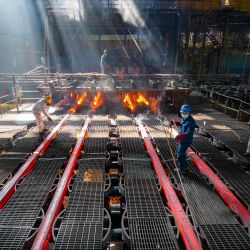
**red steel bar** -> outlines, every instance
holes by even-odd
[[[68,98],[66,97],[60,101],[53,106],[58,107],[59,107],[67,103],[68,102]]]
[[[201,250],[202,247],[193,228],[191,223],[180,202],[164,169],[160,160],[152,144],[150,139],[147,134],[145,129],[142,124],[138,122],[139,127],[141,132],[141,134],[144,140],[144,144],[150,157],[155,170],[160,182],[162,188],[171,210],[175,219],[182,238],[186,247],[186,249],[191,250]]]
[[[190,147],[189,147],[187,151],[187,152],[190,156],[194,164],[202,174],[206,176],[213,185],[214,189],[223,200],[230,209],[240,217],[245,226],[249,227],[250,225],[250,213],[247,209],[230,190],[223,182],[213,171]],[[174,137],[178,134],[176,130],[172,127],[172,134]]]
[[[47,249],[47,248],[52,231],[52,227],[55,220],[61,209],[66,192],[72,175],[82,148],[85,136],[87,133],[87,131],[90,121],[89,117],[85,122],[85,123],[77,140],[77,142],[71,155],[64,172],[62,177],[58,184],[57,188],[49,207],[45,216],[40,226],[32,247],[32,250],[38,250]]]
[[[223,182],[213,171],[194,151],[190,148],[188,148],[187,152],[192,160],[192,161],[199,171],[208,178],[214,189],[219,195],[230,209],[240,217],[245,226],[250,227],[250,213],[247,209],[230,190]]]
[[[26,175],[33,167],[36,161],[37,157],[45,151],[49,145],[49,144],[54,137],[56,137],[59,132],[59,129],[62,127],[69,116],[69,114],[66,114],[57,126],[53,128],[49,135],[48,135],[32,154],[16,173],[6,184],[0,192],[0,208],[3,208],[6,203],[15,191],[15,186],[22,176]]]

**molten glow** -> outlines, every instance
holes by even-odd
[[[131,112],[134,112],[135,110],[135,106],[132,101],[131,98],[128,93],[127,93],[124,98],[123,101],[123,102],[127,108],[129,108]]]
[[[156,98],[152,98],[150,101],[149,107],[150,105],[150,110],[155,113],[158,111],[158,99]]]
[[[70,113],[75,113],[76,112],[76,108],[72,106],[68,111]]]
[[[80,96],[77,92],[75,103],[72,106],[68,111],[68,112],[73,113],[75,113],[78,107],[82,105],[83,105],[83,104],[85,101],[87,96],[87,92],[83,92]]]
[[[94,97],[90,104],[90,107],[92,111],[95,110],[101,106],[103,102],[103,100],[101,96],[101,93],[99,92],[97,92]]]
[[[82,105],[84,102],[87,96],[87,92],[84,92],[77,101],[77,105]]]
[[[137,101],[138,104],[144,104],[148,106],[149,104],[148,100],[141,94],[139,94],[139,95],[136,101]]]

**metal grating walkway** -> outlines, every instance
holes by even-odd
[[[211,249],[250,249],[250,238],[247,233],[237,220],[233,214],[217,195],[213,189],[209,186],[196,168],[190,163],[188,163],[188,176],[181,176],[183,185],[180,185],[180,179],[174,174],[175,178],[179,184],[179,186],[186,195],[187,201],[195,224],[201,231]],[[174,144],[174,140],[167,138],[170,136],[165,132],[165,138],[162,138],[162,134],[159,139],[156,135],[159,135],[158,129],[152,129],[152,120],[145,120],[146,125],[150,127],[150,133],[155,142],[157,147],[162,147],[163,143],[162,142],[163,140],[167,141],[164,144],[169,146],[163,150],[158,150],[164,152],[168,150],[170,145],[173,151],[176,156],[176,147]],[[165,153],[163,157],[168,167],[173,170],[175,167],[173,160],[170,153]],[[228,244],[233,238],[235,242],[242,242],[244,246],[237,244]],[[160,121],[158,121],[158,127],[162,126]],[[161,140],[161,144],[158,146],[158,140]],[[230,230],[224,230],[222,228],[230,228]],[[219,248],[223,245],[228,248]],[[223,232],[223,237],[221,237],[221,229]]]
[[[168,217],[160,195],[157,186],[150,164],[150,160],[147,155],[144,148],[142,139],[140,137],[137,128],[129,117],[118,116],[117,120],[120,137],[121,147],[121,151],[123,159],[123,170],[125,181],[125,195],[129,229],[131,241],[131,249],[178,249],[178,247],[173,230]]]
[[[142,139],[139,135],[137,128],[130,118],[125,116],[118,116],[117,119],[119,133],[120,137],[121,149],[122,157],[127,159],[131,159],[136,158],[141,159],[145,158],[146,160],[148,157],[144,148]]]
[[[88,138],[85,143],[84,146],[84,152],[83,157],[86,158],[92,158],[105,157],[107,153],[107,144],[109,137],[109,129],[110,123],[109,119],[105,116],[98,116],[100,117],[95,117],[92,119],[91,126],[89,129],[88,134]]]
[[[0,213],[0,231],[4,231],[8,232],[8,235],[4,234],[0,235],[1,245],[0,249],[5,249],[1,247],[2,246],[7,246],[11,249],[22,249],[25,244],[25,241],[28,237],[45,202],[56,178],[58,170],[64,162],[58,160],[54,161],[38,161],[34,168],[21,184],[17,190],[10,199]]]
[[[147,249],[157,249],[161,250],[172,249],[177,249],[177,246],[172,234],[169,230],[170,225],[168,219],[166,218],[129,218],[129,229],[131,233],[131,249],[138,249],[142,250]]]
[[[219,140],[234,152],[244,158],[244,153],[246,152],[248,140],[250,136],[250,132],[249,125],[236,121],[228,116],[222,113],[216,112],[215,114],[213,113],[205,114],[207,113],[198,113],[193,116],[199,126],[203,128],[213,136]]]
[[[0,154],[1,157],[22,158],[24,158],[28,156],[35,148],[39,143],[38,140],[38,134],[34,132],[31,130],[23,137],[16,142],[14,146],[8,149],[7,149]]]
[[[68,203],[56,240],[54,249],[102,249],[103,227],[104,199],[105,171],[107,141],[109,137],[109,121],[107,117],[95,116],[92,120],[87,139],[84,145],[84,153],[83,158],[79,159],[78,164],[78,170],[74,180]]]
[[[250,175],[246,172],[237,164],[232,161],[227,159],[220,151],[207,140],[203,137],[197,135],[194,139],[193,145],[192,146],[196,152],[200,153],[203,160],[213,167],[215,171],[219,173],[221,177],[223,177],[228,184],[234,189],[236,193],[245,205],[250,208]]]
[[[56,156],[54,154],[55,147],[65,142],[65,137],[69,144],[64,146],[68,148],[69,151],[71,145],[67,139],[69,137],[76,139],[76,130],[72,128],[70,133],[67,132],[67,136],[64,135],[57,137],[57,144],[49,147],[45,152],[48,152],[49,159],[40,158],[36,163],[34,167],[27,176],[24,177],[17,190],[12,196],[0,212],[0,243],[1,241],[0,249],[20,249],[24,248],[27,239],[32,231],[38,217],[40,216],[42,207],[44,206],[49,196],[50,191],[55,184],[55,181],[58,176],[58,171],[63,165],[65,159],[52,159]],[[29,134],[27,142],[23,140],[20,140],[20,145],[17,146],[25,152],[26,148],[22,148],[22,144],[24,147],[24,142],[27,144],[32,142],[33,138],[32,134]],[[16,146],[11,149],[15,155]],[[69,131],[69,129],[66,123],[66,130]],[[6,159],[6,165],[9,159]],[[73,121],[74,117],[72,117]]]
[[[11,176],[14,171],[20,166],[21,166],[22,162],[24,162],[24,159],[20,158],[21,159],[17,159],[1,158],[0,156],[0,186],[4,184],[4,183],[10,175]]]

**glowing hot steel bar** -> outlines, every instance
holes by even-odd
[[[245,226],[250,227],[250,213],[246,208],[237,198],[223,182],[212,170],[190,147],[189,146],[187,152],[190,156],[194,164],[202,174],[206,176],[214,187],[214,189],[220,196],[230,209],[240,217]],[[174,137],[178,134],[176,130],[172,128],[172,134]]]
[[[33,250],[39,250],[46,249],[48,245],[50,237],[51,237],[52,229],[53,224],[61,208],[63,201],[65,195],[72,175],[75,167],[77,163],[77,160],[81,152],[82,147],[87,131],[90,121],[89,117],[85,122],[84,126],[82,128],[81,133],[77,139],[77,142],[74,148],[69,160],[62,177],[59,182],[55,193],[49,207],[47,212],[40,226],[32,247]]]
[[[182,238],[186,247],[186,249],[191,250],[201,250],[202,248],[195,232],[192,225],[179,200],[166,173],[156,152],[147,134],[145,129],[139,120],[137,122],[142,136],[144,140],[144,144],[146,148],[148,153],[150,156],[155,170],[158,177],[168,203],[175,219]]]
[[[15,187],[17,183],[20,179],[22,177],[26,174],[32,169],[35,164],[36,160],[39,155],[45,151],[51,141],[59,132],[59,130],[64,124],[70,115],[65,115],[64,117],[56,127],[54,127],[50,134],[49,134],[39,146],[27,160],[16,173],[7,183],[3,188],[0,193],[0,208],[3,208],[6,203],[15,191]]]

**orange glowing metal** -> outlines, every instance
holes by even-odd
[[[124,98],[123,101],[123,102],[127,108],[129,108],[133,113],[135,110],[135,106],[134,106],[130,97],[128,93],[127,93]]]
[[[101,92],[97,92],[94,97],[91,103],[90,102],[90,107],[92,111],[95,110],[101,106],[103,102],[103,100],[101,96]]]
[[[148,106],[149,104],[148,100],[141,94],[139,94],[139,95],[136,101],[137,101],[138,104],[144,104]]]
[[[149,105],[152,112],[156,113],[158,110],[158,99],[157,98],[153,98],[150,100],[150,104]]]
[[[75,113],[77,109],[77,107],[82,105],[85,101],[87,96],[87,92],[85,92],[80,95],[77,93],[75,102],[72,106],[68,111],[68,112]]]
[[[87,96],[87,92],[84,92],[77,101],[77,105],[82,105],[84,102]]]

